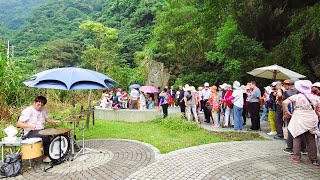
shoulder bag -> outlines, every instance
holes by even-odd
[[[304,94],[303,94],[310,104],[313,110],[314,110],[318,117],[318,120],[320,120],[320,112],[318,112],[308,97]]]

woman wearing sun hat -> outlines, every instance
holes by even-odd
[[[315,95],[316,95],[320,96],[320,82],[316,82],[313,84],[312,91]]]
[[[320,102],[319,98],[311,93],[312,83],[308,80],[300,80],[295,82],[295,88],[301,93],[292,96],[282,102],[284,113],[285,111],[285,116],[291,116],[291,120],[289,124],[288,129],[291,133],[293,137],[293,146],[294,154],[291,158],[292,161],[296,163],[301,163],[301,142],[305,137],[309,159],[310,163],[315,166],[319,166],[317,155],[317,149],[315,139],[315,135],[314,135],[317,131],[318,117],[315,111],[320,111]],[[288,111],[288,104],[292,102],[294,103],[294,110],[292,114]]]

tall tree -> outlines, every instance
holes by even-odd
[[[80,64],[81,52],[80,45],[73,41],[74,40],[66,39],[58,39],[50,42],[40,50],[40,52],[37,57],[37,62],[38,66],[42,69],[48,69],[61,67],[76,66]]]
[[[87,35],[87,41],[93,42],[91,44],[87,44],[86,50],[83,51],[84,61],[84,66],[95,69],[96,71],[105,72],[105,70],[108,66],[112,66],[115,61],[119,60],[119,45],[117,42],[118,37],[118,33],[116,29],[106,27],[102,24],[97,22],[92,21],[88,21],[80,25],[80,29],[82,29]]]

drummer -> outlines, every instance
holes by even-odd
[[[57,124],[61,121],[52,120],[54,119],[48,117],[46,110],[45,111],[44,107],[47,102],[47,99],[43,96],[37,96],[36,98],[35,96],[34,104],[26,108],[22,111],[18,121],[17,122],[17,127],[23,128],[24,137],[27,138],[31,138],[38,137],[42,138],[44,150],[44,157],[43,162],[51,162],[50,158],[48,156],[49,147],[50,141],[50,137],[46,135],[43,135],[39,134],[39,131],[44,129],[44,125],[45,121],[50,122],[56,124]]]

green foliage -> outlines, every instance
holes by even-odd
[[[211,51],[206,54],[206,56],[210,61],[218,63],[223,65],[224,70],[227,74],[229,80],[242,80],[248,70],[248,69],[252,69],[259,63],[254,63],[258,60],[263,60],[266,53],[264,49],[261,44],[243,35],[238,31],[238,27],[232,16],[229,16],[224,24],[218,33],[215,42],[216,51]]]
[[[87,44],[86,50],[83,51],[84,61],[82,65],[87,68],[95,69],[96,71],[105,72],[106,69],[116,64],[117,60],[119,63],[118,53],[119,55],[119,46],[117,43],[118,33],[116,29],[106,27],[101,23],[90,21],[88,21],[80,25],[80,29],[82,29],[87,35],[86,37],[94,44]]]
[[[48,0],[42,4],[34,10],[30,16],[27,16],[26,20],[25,25],[20,28],[16,34],[14,42],[17,48],[17,54],[21,55],[26,52],[34,48],[38,48],[48,42],[57,39],[72,39],[76,37],[77,33],[76,34],[70,33],[77,30],[79,25],[84,21],[90,19],[90,16],[97,13],[95,6],[101,6],[103,2],[94,0],[79,1],[67,0]]]
[[[96,22],[92,21],[89,21],[82,23],[79,27],[88,34],[89,37],[95,40],[96,44],[95,45],[96,48],[112,48],[118,38],[118,33],[116,29],[112,28],[105,27],[103,24]]]
[[[98,20],[107,26],[118,29],[119,33],[119,37],[118,41],[121,46],[120,50],[121,54],[121,58],[125,59],[128,64],[132,67],[138,66],[137,65],[134,60],[134,56],[135,52],[144,50],[143,49],[146,41],[149,39],[153,24],[155,13],[153,9],[157,4],[161,4],[164,0],[133,0],[129,1],[117,0],[112,1],[107,1],[104,5],[104,9],[102,15]]]
[[[284,38],[281,43],[274,48],[273,52],[269,54],[269,59],[272,63],[276,63],[280,65],[284,65],[289,68],[305,75],[310,79],[317,79],[314,74],[312,70],[312,66],[316,64],[315,62],[319,62],[320,56],[319,46],[320,44],[320,14],[319,10],[320,6],[319,2],[313,6],[306,8],[306,10],[297,13],[292,16],[289,25],[288,25],[291,32],[289,36]],[[308,62],[309,59],[312,63]],[[315,67],[313,71],[316,71]]]
[[[0,67],[2,99],[5,105],[25,105],[34,94],[48,92],[43,90],[26,90],[21,82],[27,77],[44,69],[67,66],[80,66],[104,73],[119,82],[120,87],[124,88],[133,83],[145,84],[147,72],[147,62],[152,60],[163,62],[171,75],[170,84],[181,85],[186,83],[196,86],[201,86],[206,80],[212,84],[219,84],[223,82],[231,82],[236,79],[244,83],[255,78],[245,73],[257,67],[274,64],[278,64],[303,74],[315,82],[319,77],[317,70],[319,66],[320,52],[320,26],[319,13],[320,5],[319,1],[300,1],[296,3],[289,1],[279,1],[245,0],[241,1],[205,0],[134,0],[130,1],[120,0],[32,0],[8,0],[0,3],[0,32],[1,36],[0,45],[1,67]],[[3,58],[6,54],[6,40],[11,37],[10,41],[15,47],[15,59],[9,63]],[[68,101],[72,99],[66,94],[54,91],[47,94],[54,97],[59,101]],[[15,94],[27,94],[22,99]]]
[[[18,65],[19,61],[13,61],[4,57],[0,55],[0,85],[1,83],[0,90],[0,115],[1,127],[16,121],[18,115],[22,106],[23,106],[30,101],[29,97],[33,96],[31,91],[26,88],[22,83],[22,79],[26,79],[27,75]]]
[[[69,39],[56,39],[58,40],[51,41],[39,50],[41,52],[37,52],[37,66],[41,69],[50,69],[54,68],[63,67],[78,66],[80,63],[81,52],[80,45],[73,41]]]
[[[17,29],[22,26],[25,22],[25,17],[32,13],[32,9],[40,5],[46,1],[48,0],[3,0],[5,1],[0,1],[0,22],[4,22],[5,26],[9,29]]]
[[[146,81],[143,74],[136,68],[130,68],[121,57],[119,54],[119,48],[120,46],[117,42],[118,37],[118,33],[116,29],[106,27],[100,23],[91,21],[89,21],[80,25],[80,29],[81,29],[87,34],[86,36],[92,44],[87,46],[83,53],[83,60],[82,66],[86,68],[93,69],[105,73],[112,78],[118,82],[120,87],[127,88],[130,84],[137,83],[142,84]]]

